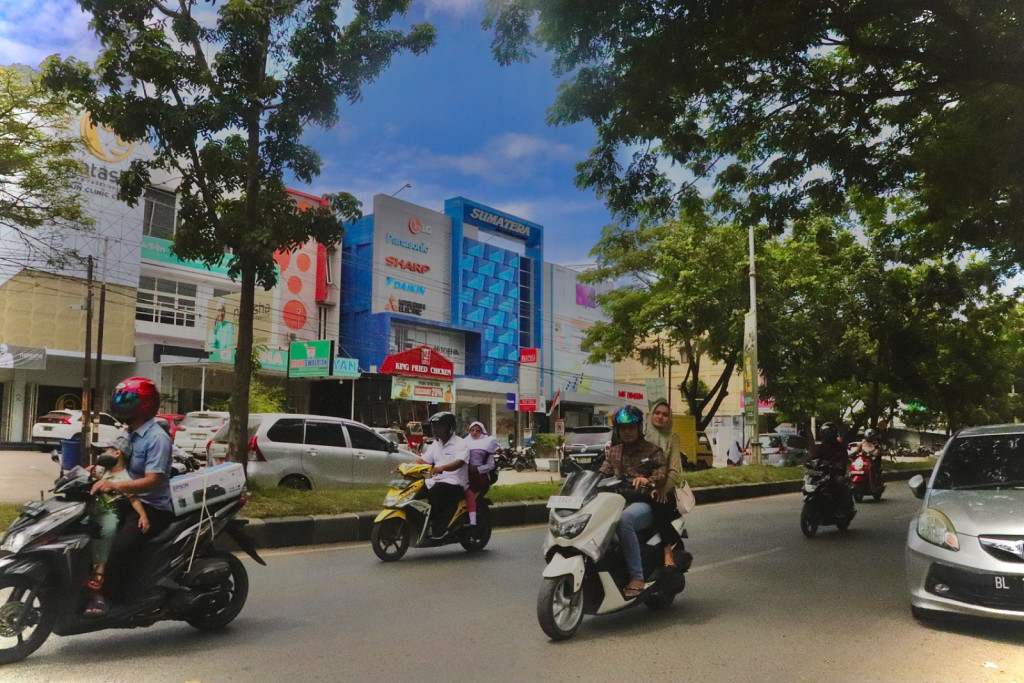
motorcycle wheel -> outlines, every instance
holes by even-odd
[[[569,574],[558,577],[545,579],[537,597],[537,610],[538,622],[546,635],[554,641],[566,640],[574,635],[582,624],[584,603],[582,590],[573,591],[573,579]]]
[[[880,490],[872,494],[872,496],[875,501],[879,501],[882,497],[883,493],[883,490]]]
[[[41,646],[51,633],[56,617],[56,607],[49,596],[42,596],[38,593],[32,594],[30,602],[25,602],[26,595],[30,593],[31,581],[24,576],[2,576],[0,580],[0,664],[8,664],[24,659]],[[15,626],[21,620],[20,628]]]
[[[400,560],[408,549],[410,542],[410,530],[407,520],[400,518],[390,518],[378,523],[374,524],[371,530],[371,545],[375,554],[381,561],[388,562]]]
[[[854,492],[853,495],[854,501],[857,503],[862,503],[864,498],[864,497],[863,493],[859,492]]]
[[[802,533],[808,538],[812,538],[816,535],[820,522],[820,513],[816,505],[809,503],[804,503],[801,513],[800,519],[801,529]]]
[[[680,574],[677,580],[681,584],[677,591],[675,585],[670,588],[666,586],[664,590],[656,593],[645,600],[645,605],[650,609],[656,611],[668,608],[673,602],[677,594],[682,591],[685,586],[685,575]]]
[[[526,464],[520,461],[517,461],[514,466],[515,471],[519,472],[523,472],[526,468]]]
[[[227,562],[230,568],[230,576],[220,586],[220,590],[227,593],[229,597],[227,604],[213,608],[203,614],[187,619],[187,623],[200,630],[216,630],[224,627],[236,618],[243,608],[246,602],[249,588],[249,582],[247,572],[243,563],[231,553],[225,552],[215,552],[210,556],[222,559]]]
[[[488,543],[492,533],[492,522],[489,511],[483,511],[478,513],[478,521],[474,531],[470,531],[471,527],[463,527],[462,536],[460,543],[465,550],[471,552],[476,552],[484,549]]]

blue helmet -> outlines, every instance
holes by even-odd
[[[624,406],[615,412],[612,421],[614,426],[634,424],[642,427],[644,420],[642,411],[638,408],[634,406]]]

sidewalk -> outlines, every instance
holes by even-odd
[[[373,521],[378,511],[335,515],[298,516],[272,519],[250,519],[246,530],[260,548],[265,548],[363,541],[369,541]],[[49,453],[25,451],[0,451],[0,465],[4,472],[0,477],[0,502],[22,503],[48,496],[60,467],[51,461]],[[697,505],[798,492],[802,484],[801,479],[781,482],[694,488]],[[495,527],[546,523],[549,518],[545,500],[494,504],[492,511]],[[530,482],[559,482],[559,473],[541,470],[534,472],[501,471],[496,486]],[[930,469],[910,471],[886,472],[883,477],[889,486],[919,473],[928,476]]]

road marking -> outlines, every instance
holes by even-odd
[[[690,568],[689,573],[694,573],[718,568],[724,566],[753,559],[770,554],[782,551],[786,548],[782,547],[774,548],[759,552],[741,556],[735,558],[714,563]]]

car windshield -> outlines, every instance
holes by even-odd
[[[608,442],[611,437],[611,429],[590,432],[592,431],[581,432],[571,431],[565,435],[565,443],[572,445],[584,445],[589,446],[602,445]]]
[[[935,489],[958,489],[1011,488],[1024,487],[1024,434],[1005,434],[999,435],[973,436],[955,439],[949,444],[937,470],[934,485]]]

